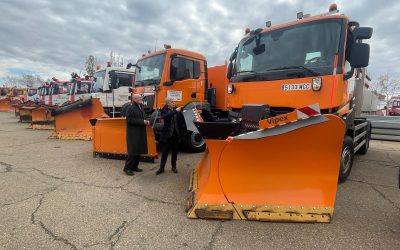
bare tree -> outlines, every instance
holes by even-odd
[[[385,99],[387,106],[388,106],[390,98],[391,98],[395,95],[400,93],[400,80],[392,78],[388,73],[379,76],[377,81],[372,83],[371,87],[373,91],[375,91],[380,94],[385,95]]]
[[[85,66],[86,71],[89,76],[93,76],[94,73],[96,69],[96,65],[97,61],[95,57],[93,55],[89,55],[86,59]]]
[[[39,75],[25,74],[21,74],[23,75],[14,75],[5,77],[5,83],[10,86],[25,87],[27,86],[32,87],[36,87],[41,85],[45,82],[44,81]]]
[[[124,59],[120,54],[116,54],[115,51],[111,51],[110,54],[110,58],[109,63],[110,61],[111,66],[118,67],[123,67],[124,65]]]

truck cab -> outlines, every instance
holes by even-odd
[[[92,94],[95,91],[94,86],[94,82],[93,78],[88,77],[86,78],[82,78],[77,76],[71,79],[71,86],[68,93],[69,97],[69,102],[73,102],[79,100],[85,100],[91,98]]]
[[[93,76],[94,77],[93,90],[92,97],[99,98],[104,108],[105,112],[111,116],[111,117],[120,116],[121,107],[130,100],[130,94],[129,90],[133,85],[135,73],[135,69],[128,69],[121,67],[106,67],[105,69],[101,69],[95,72]],[[111,86],[111,78],[113,78],[115,84]]]
[[[144,109],[148,118],[155,122],[153,125],[157,139],[162,130],[163,122],[161,118],[160,110],[165,104],[166,97],[172,98],[175,102],[177,107],[184,106],[183,114],[186,122],[187,130],[185,143],[189,151],[197,152],[204,150],[205,146],[204,141],[193,124],[194,115],[192,109],[203,108],[208,105],[206,98],[208,83],[206,58],[202,55],[191,51],[171,48],[170,46],[166,45],[164,50],[156,51],[142,56],[135,65],[136,69],[134,89],[134,93],[143,94],[143,99]]]
[[[53,80],[49,85],[45,87],[44,98],[44,104],[50,106],[60,106],[65,103],[69,101],[69,98],[68,93],[72,84],[68,81],[65,81]]]
[[[389,102],[389,106],[387,111],[389,116],[400,116],[400,98],[396,97],[398,98],[392,98]]]

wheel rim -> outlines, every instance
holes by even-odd
[[[350,148],[348,147],[346,147],[343,151],[342,153],[341,160],[342,173],[347,173],[347,172],[349,169],[350,168],[351,156]]]
[[[199,148],[203,146],[205,142],[203,138],[202,138],[200,134],[193,132],[190,137],[190,139],[191,143],[194,147]]]

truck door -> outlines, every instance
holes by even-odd
[[[166,96],[171,98],[175,101],[177,106],[182,106],[189,102],[194,101],[203,101],[204,99],[203,91],[205,82],[200,71],[202,60],[200,60],[179,55],[172,56],[172,59],[170,65],[170,70],[169,74],[172,85],[166,88]]]

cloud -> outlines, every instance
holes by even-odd
[[[86,56],[93,55],[105,64],[112,49],[125,58],[125,62],[134,61],[143,53],[155,48],[160,49],[165,42],[173,46],[196,51],[205,55],[211,65],[223,64],[237,45],[246,27],[255,28],[264,26],[266,20],[271,20],[273,25],[295,20],[297,12],[316,14],[326,12],[331,1],[325,0],[316,4],[310,1],[289,0],[269,1],[254,0],[244,1],[235,0],[185,1],[181,0],[169,1],[117,0],[119,1],[83,0],[57,1],[45,0],[33,1],[21,0],[6,0],[1,2],[2,12],[0,19],[0,78],[10,73],[8,68],[18,68],[40,73],[43,77],[57,76],[59,78],[68,78],[72,71],[83,71]],[[363,0],[346,1],[338,0],[338,9],[363,25],[371,25],[374,29],[374,34],[371,40],[371,50],[370,71],[374,77],[387,72],[400,76],[400,69],[397,65],[400,48],[400,34],[393,31],[399,20],[400,2],[396,1],[374,2]]]

